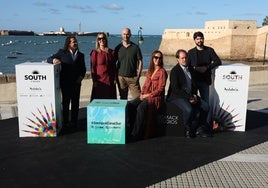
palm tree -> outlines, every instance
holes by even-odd
[[[262,26],[268,25],[268,16],[266,16],[263,20]]]

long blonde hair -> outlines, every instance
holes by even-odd
[[[103,37],[105,40],[105,42],[106,46],[104,46],[108,48],[108,41],[106,33],[102,32],[99,32],[96,37],[96,40],[95,47],[97,50],[100,49],[100,46],[98,41],[99,35],[103,35]]]

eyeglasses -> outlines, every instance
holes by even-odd
[[[102,40],[107,40],[103,37],[99,37],[98,39],[99,41]]]
[[[163,60],[162,59],[162,57],[154,56],[152,57],[155,59]]]

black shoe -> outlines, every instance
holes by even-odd
[[[203,131],[204,133],[204,129],[202,127],[198,127],[196,131],[196,135],[199,136]]]
[[[186,131],[185,134],[185,136],[186,138],[190,138],[190,131]]]
[[[205,131],[202,131],[198,133],[198,137],[199,136],[203,138],[212,137],[214,136],[212,134]]]
[[[191,131],[187,130],[185,133],[185,137],[188,138],[194,138],[196,135]]]

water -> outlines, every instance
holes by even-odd
[[[40,62],[46,60],[50,56],[58,51],[58,49],[63,48],[66,36],[0,36],[0,71],[4,74],[15,74],[15,65],[25,62]],[[161,41],[161,35],[149,35],[144,37],[144,42],[140,45],[143,56],[144,68],[147,69],[148,67],[151,54],[153,51],[159,49]],[[95,43],[96,37],[92,36],[78,36],[79,47],[80,51],[84,53],[86,62],[87,70],[90,70],[89,58],[89,54],[91,50],[95,48]],[[121,42],[121,35],[111,35],[108,39],[109,47],[113,49],[117,44]],[[137,44],[138,39],[137,36],[132,36],[131,40]]]

